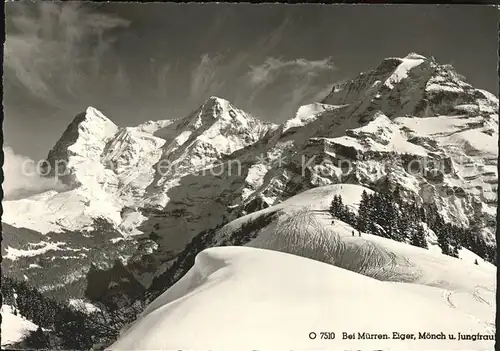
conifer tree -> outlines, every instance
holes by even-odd
[[[447,225],[441,225],[437,227],[439,231],[437,233],[438,240],[438,244],[441,249],[443,254],[449,255],[453,254],[452,253],[450,246],[450,237],[449,226]]]
[[[417,233],[418,232],[414,231],[411,236],[410,239],[410,244],[414,246],[420,247],[420,244],[418,236],[417,237]]]
[[[417,227],[417,236],[419,237],[420,243],[421,245],[419,246],[426,249],[428,248],[428,244],[426,238],[425,230],[422,224],[419,224]]]
[[[365,189],[363,190],[358,210],[357,229],[363,231],[367,231],[368,228],[369,214],[368,208],[369,204],[369,196]]]
[[[423,248],[427,248],[428,247],[425,235],[425,231],[422,225],[423,224],[418,224],[416,228],[413,232],[410,240],[410,244],[419,247]]]
[[[395,203],[399,203],[398,204],[402,202],[401,187],[397,184],[394,189],[392,195]]]
[[[331,203],[329,211],[334,217],[339,217],[339,215],[341,211],[342,205],[342,201],[339,195],[335,195]]]
[[[426,223],[427,221],[427,216],[424,208],[420,206],[418,206],[419,217],[420,221]]]

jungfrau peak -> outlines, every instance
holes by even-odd
[[[472,87],[450,65],[438,65],[435,60],[411,53],[406,58],[386,58],[377,68],[335,87],[323,103],[301,107],[296,119],[284,122],[283,133],[269,153],[279,153],[291,161],[287,165],[274,168],[264,185],[246,199],[270,206],[300,191],[323,185],[347,182],[376,187],[386,179],[414,194],[423,202],[435,202],[448,220],[467,225],[473,221],[482,223],[486,239],[493,243],[495,228],[497,175],[498,101],[493,95]],[[427,168],[417,172],[407,172],[408,166],[418,161]],[[346,172],[340,167],[343,160],[351,165],[351,172]],[[312,111],[306,119],[303,111]],[[303,163],[306,169],[298,168]]]
[[[386,58],[376,69],[361,74],[353,80],[349,80],[333,88],[331,92],[323,102],[335,105],[347,103],[353,105],[355,115],[366,118],[376,110],[380,110],[390,117],[408,115],[422,117],[468,113],[477,113],[483,115],[495,113],[494,105],[499,103],[495,97],[479,89],[475,89],[450,65],[440,65],[432,58],[428,58],[412,53],[403,58]]]

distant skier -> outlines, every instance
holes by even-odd
[[[354,230],[352,230],[352,236],[355,236]]]
[[[334,225],[335,223],[335,219],[334,221],[333,219],[331,224]]]
[[[361,233],[358,229],[358,236],[361,237]]]

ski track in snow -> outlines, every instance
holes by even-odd
[[[314,211],[300,210],[284,216],[274,232],[267,232],[259,236],[246,246],[269,249],[290,253],[328,263],[381,280],[402,281],[415,281],[419,276],[419,272],[416,268],[413,274],[405,274],[398,268],[402,265],[411,267],[411,262],[403,257],[398,259],[394,253],[386,250],[376,243],[365,239],[369,234],[364,234],[359,238],[356,230],[353,238],[351,234],[353,229],[337,219],[335,226],[330,226],[327,221],[332,220],[329,216]]]

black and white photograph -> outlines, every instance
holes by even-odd
[[[448,5],[185,3],[7,1],[3,53],[1,332],[1,350],[222,351],[401,350],[495,350],[497,274],[497,218],[499,119],[498,38],[500,8],[489,5]]]

